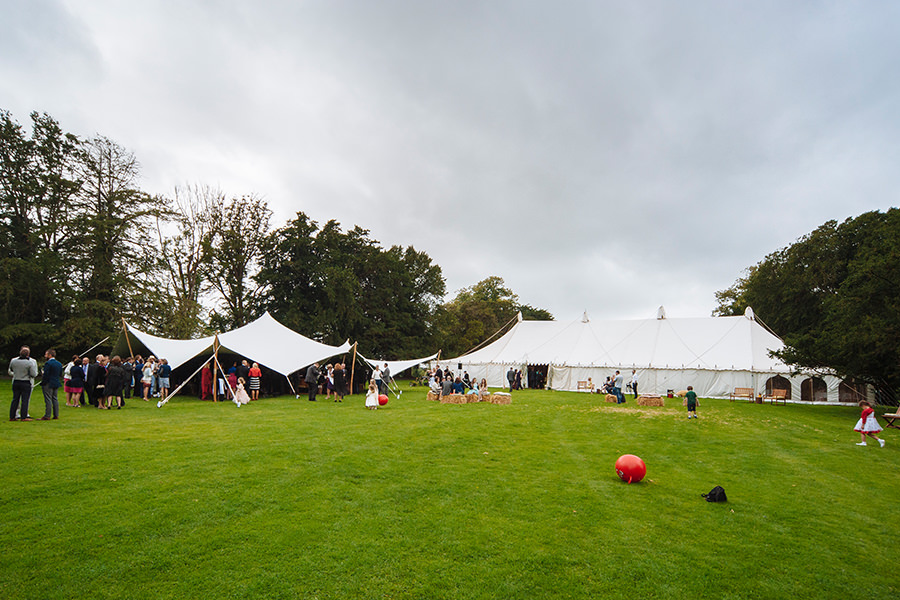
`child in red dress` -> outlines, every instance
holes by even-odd
[[[876,433],[882,431],[882,427],[878,424],[872,407],[867,400],[859,401],[859,406],[863,408],[860,419],[853,429],[861,434],[861,442],[855,445],[866,446],[866,437],[867,435],[878,441],[881,447],[885,446],[885,440],[878,438]]]

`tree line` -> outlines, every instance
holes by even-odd
[[[301,212],[281,227],[272,227],[272,213],[264,199],[251,195],[232,197],[207,185],[184,185],[169,195],[150,195],[139,188],[140,166],[134,154],[103,135],[84,138],[65,132],[49,114],[32,113],[30,131],[14,120],[8,111],[0,110],[0,343],[5,357],[14,355],[22,343],[76,353],[109,336],[113,342],[124,320],[158,336],[183,339],[242,326],[268,311],[286,326],[329,345],[358,340],[362,351],[386,358],[405,358],[430,354],[440,347],[448,358],[470,349],[522,311],[526,318],[553,319],[549,312],[521,303],[500,277],[488,277],[444,302],[447,286],[440,267],[426,253],[411,246],[384,247],[360,226],[345,229],[334,219],[321,225]]]
[[[718,303],[714,315],[741,315],[748,305],[784,340],[786,346],[777,356],[798,369],[833,371],[844,378],[874,385],[885,401],[896,403],[900,387],[900,252],[897,245],[900,238],[900,210],[892,208],[885,212],[871,211],[842,222],[828,221],[796,242],[772,253],[750,268],[730,287],[716,293]]]

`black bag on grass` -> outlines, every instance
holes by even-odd
[[[716,486],[707,494],[700,494],[709,502],[726,502],[727,498],[724,489],[720,486]]]

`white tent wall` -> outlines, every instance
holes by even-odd
[[[749,309],[744,316],[674,319],[664,318],[617,321],[590,321],[587,317],[571,322],[541,321],[520,321],[496,341],[465,356],[446,360],[445,364],[456,370],[458,364],[474,378],[485,378],[491,387],[508,387],[506,374],[510,367],[527,372],[528,365],[549,365],[548,388],[556,390],[577,390],[577,383],[591,378],[597,388],[618,369],[626,382],[630,381],[632,368],[637,371],[639,392],[665,394],[669,390],[680,391],[691,385],[701,397],[727,398],[737,387],[753,388],[757,394],[765,394],[767,380],[778,375],[790,381],[792,402],[801,402],[802,384],[810,375],[792,375],[790,368],[771,356],[770,351],[782,348],[783,342],[758,322]],[[827,402],[838,402],[841,379],[829,375],[816,375],[826,383]]]

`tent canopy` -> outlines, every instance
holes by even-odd
[[[258,319],[240,328],[218,335],[220,347],[259,363],[274,371],[286,376],[311,364],[348,351],[352,347],[347,340],[342,346],[331,346],[314,341],[284,326],[267,312]],[[158,358],[166,358],[173,369],[204,353],[211,354],[216,336],[210,336],[195,340],[170,340],[143,332],[126,323],[127,333],[139,341]]]
[[[674,368],[790,373],[790,368],[768,354],[783,347],[783,341],[763,327],[749,314],[742,316],[695,318],[660,318],[637,320],[591,320],[586,317],[570,322],[546,321],[520,321],[496,341],[472,353],[446,361],[450,363],[510,365],[543,365],[583,367]]]
[[[360,354],[359,355],[362,359],[372,367],[379,366],[388,365],[392,377],[416,365],[429,362],[437,357],[439,353],[436,353],[430,356],[422,358],[399,361],[369,359]]]

